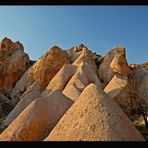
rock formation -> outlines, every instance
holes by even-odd
[[[27,81],[28,69],[21,78],[16,84],[11,94],[12,101],[14,105],[17,104],[20,99],[21,94],[26,90]]]
[[[53,78],[50,82],[46,89],[43,93],[43,97],[44,96],[50,93],[55,90],[59,89],[59,90],[63,91],[63,90],[67,84],[68,82],[74,74],[76,72],[77,68],[78,67],[70,64],[65,64]]]
[[[96,66],[93,53],[89,50],[87,49],[89,48],[85,47],[82,43],[79,48],[81,50],[82,50],[80,55],[78,57],[73,63],[73,65],[79,66],[82,62],[86,62],[91,65],[92,65],[94,71],[98,70],[96,68]]]
[[[7,115],[8,115],[9,112],[13,109],[13,105],[11,101],[11,100],[8,99],[5,95],[0,92],[0,119],[3,118]]]
[[[26,108],[9,126],[9,127],[5,129],[5,130],[0,136],[0,141],[26,141],[43,140],[47,135],[50,132],[61,117],[66,111],[73,103],[73,101],[72,101],[63,95],[62,94],[58,89],[48,96],[39,98],[35,100],[29,105]]]
[[[41,91],[41,87],[39,82],[37,81],[35,82],[34,82],[32,86],[31,86],[26,90],[24,94],[22,94],[21,99],[15,107],[6,118],[3,122],[1,126],[6,127],[22,112],[28,105],[36,99],[42,96]]]
[[[116,74],[105,88],[104,90],[107,94],[108,93],[109,96],[121,107],[125,113],[129,115],[131,110],[132,110],[131,98],[128,86],[128,78],[120,75]]]
[[[82,61],[78,68],[76,72],[67,84],[64,90],[63,89],[63,94],[75,101],[77,98],[88,84],[90,83],[94,83],[98,86],[101,86],[101,84],[98,77],[97,76],[97,75],[93,70],[92,66],[85,61],[83,63]]]
[[[70,109],[69,109],[49,135],[45,140],[45,141],[49,140],[50,141],[139,141],[144,140],[142,136],[141,135],[122,111],[114,102],[112,99],[111,99],[102,91],[93,84],[89,84],[84,90],[80,96]]]
[[[0,141],[61,141],[133,141],[144,141],[143,137],[131,122],[139,106],[139,100],[144,107],[148,107],[148,62],[141,64],[129,64],[127,63],[125,46],[117,46],[102,56],[95,53],[90,50],[83,44],[73,47],[66,51],[57,46],[50,48],[39,60],[35,61],[29,60],[29,56],[24,51],[23,45],[18,42],[12,42],[9,38],[4,38],[0,43]]]
[[[122,46],[117,46],[119,47],[114,48],[102,57],[101,56],[101,60],[98,70],[98,74],[100,78],[106,85],[110,82],[113,77],[115,73],[117,73],[121,75],[121,74],[125,76],[128,76],[129,72],[129,67],[126,59],[125,48]],[[100,57],[97,59],[100,60]]]
[[[27,70],[29,62],[29,56],[24,51],[23,45],[18,41],[14,43],[10,39],[6,38],[5,38],[1,41],[0,46],[0,90],[6,89],[10,89],[14,87],[15,83],[19,80],[26,70]]]
[[[68,54],[60,48],[56,46],[54,46],[32,66],[29,70],[27,78],[27,87],[33,84],[33,82],[37,80],[41,82],[41,85],[43,89],[45,89],[51,80],[55,75],[62,67],[65,64],[71,63],[70,62],[68,58]]]

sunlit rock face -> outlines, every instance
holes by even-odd
[[[20,41],[14,42],[7,38],[4,38],[0,43],[0,90],[6,89],[10,89],[14,87],[15,83],[19,80],[26,70],[27,70],[29,62],[29,58],[28,53],[27,55],[24,51],[23,45],[19,42]]]
[[[27,80],[27,87],[33,84],[33,82],[37,80],[41,82],[41,85],[44,90],[46,88],[48,84],[55,75],[62,67],[65,63],[66,64],[70,63],[68,56],[68,54],[63,50],[57,46],[54,46],[43,56],[31,67],[28,73]]]
[[[80,96],[77,100],[73,105],[61,119],[45,140],[46,141],[142,141],[144,140],[142,136],[132,124],[131,122],[126,116],[123,112],[113,100],[106,94],[94,84],[89,84],[84,90]]]

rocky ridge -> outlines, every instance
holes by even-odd
[[[0,77],[0,115],[1,121],[0,126],[1,132],[0,137],[0,141],[144,141],[143,136],[135,127],[130,119],[133,115],[133,111],[138,108],[137,100],[141,99],[143,104],[148,105],[148,84],[148,70],[147,63],[141,64],[128,64],[126,57],[126,49],[122,46],[118,46],[112,49],[107,53],[102,56],[94,53],[82,44],[77,47],[73,47],[67,50],[64,50],[57,46],[50,48],[40,59],[35,62],[31,61],[25,52],[22,44],[18,42],[12,42],[9,38],[4,38],[0,44],[0,68],[1,72]]]

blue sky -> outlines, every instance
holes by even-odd
[[[14,41],[18,40],[23,43],[25,50],[29,55],[31,59],[37,60],[41,56],[50,48],[55,45],[57,45],[62,48],[66,50],[72,47],[83,43],[90,49],[97,53],[102,55],[114,47],[121,45],[125,46],[127,50],[127,58],[129,63],[142,63],[148,61],[148,6],[0,6],[0,40],[2,40],[5,36],[12,39]]]

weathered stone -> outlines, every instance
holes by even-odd
[[[92,65],[94,71],[96,71],[97,70],[94,57],[93,53],[89,50],[88,51],[87,47],[83,47],[81,53],[77,59],[73,62],[73,65],[79,66],[82,62],[87,62],[87,63]]]
[[[79,57],[82,52],[82,50],[79,51],[78,47],[73,47],[67,51],[69,59],[70,59],[71,63],[72,63]]]
[[[116,48],[116,50],[114,50],[116,54],[115,55],[115,56],[110,65],[110,66],[115,74],[116,73],[117,73],[123,76],[128,77],[130,73],[130,69],[127,62],[126,58],[125,49],[124,47],[120,47]]]
[[[11,98],[14,105],[15,105],[19,102],[20,98],[20,97],[25,90],[26,89],[27,79],[28,69],[21,78],[16,84],[11,94]]]
[[[37,81],[33,83],[33,85],[28,88],[21,97],[21,99],[17,104],[15,107],[8,115],[1,125],[1,126],[5,127],[9,125],[24,109],[32,102],[36,99],[42,96],[41,93],[41,87],[39,82]]]
[[[101,87],[101,83],[98,77],[97,78],[97,73],[94,72],[93,69],[92,65],[88,64],[85,60],[85,62],[81,62],[81,63],[78,68],[76,72],[67,84],[63,91],[63,94],[75,101],[81,93],[89,83],[94,83],[98,86]]]
[[[76,66],[69,64],[65,64],[53,78],[50,82],[46,89],[43,93],[42,95],[44,96],[47,95],[55,90],[59,89],[60,90],[62,91],[64,89],[68,82],[69,81],[76,71],[77,70],[77,66]]]
[[[0,92],[0,119],[5,117],[12,109],[13,108],[13,104],[12,104],[11,100],[8,99],[5,95]]]
[[[114,48],[106,54],[101,58],[102,60],[99,66],[98,73],[99,76],[102,81],[103,83],[104,81],[105,86],[110,82],[113,77],[115,73],[128,77],[129,73],[129,68],[126,58],[125,52],[125,48],[122,46],[116,46],[118,47]],[[99,58],[100,60],[100,57]]]
[[[104,91],[118,104],[127,115],[130,115],[132,108],[131,99],[132,99],[130,95],[130,92],[128,86],[128,78],[117,74],[118,75],[114,75],[114,77],[112,79],[105,88]]]
[[[144,141],[144,138],[132,124],[130,120],[128,118],[113,100],[110,98],[102,91],[93,84],[89,84],[85,89],[77,100],[61,119],[56,126],[45,140],[46,141]]]
[[[62,67],[65,64],[71,63],[70,62],[68,58],[68,54],[60,48],[56,46],[54,46],[32,66],[29,70],[27,78],[27,87],[33,84],[33,82],[37,80],[41,82],[41,85],[43,89],[45,89],[51,80],[55,75]]]
[[[57,123],[66,111],[70,108],[73,103],[73,101],[63,95],[62,95],[61,91],[57,90],[45,97],[42,97],[35,100],[29,105],[27,107],[2,133],[0,136],[0,141],[35,141],[43,140],[49,133]]]
[[[27,69],[28,68],[29,58],[28,53],[27,55],[24,51],[23,45],[21,43],[17,42],[13,42],[9,39],[8,38],[4,38],[1,42],[0,47],[0,81],[0,90],[13,88],[15,84],[21,77]]]

